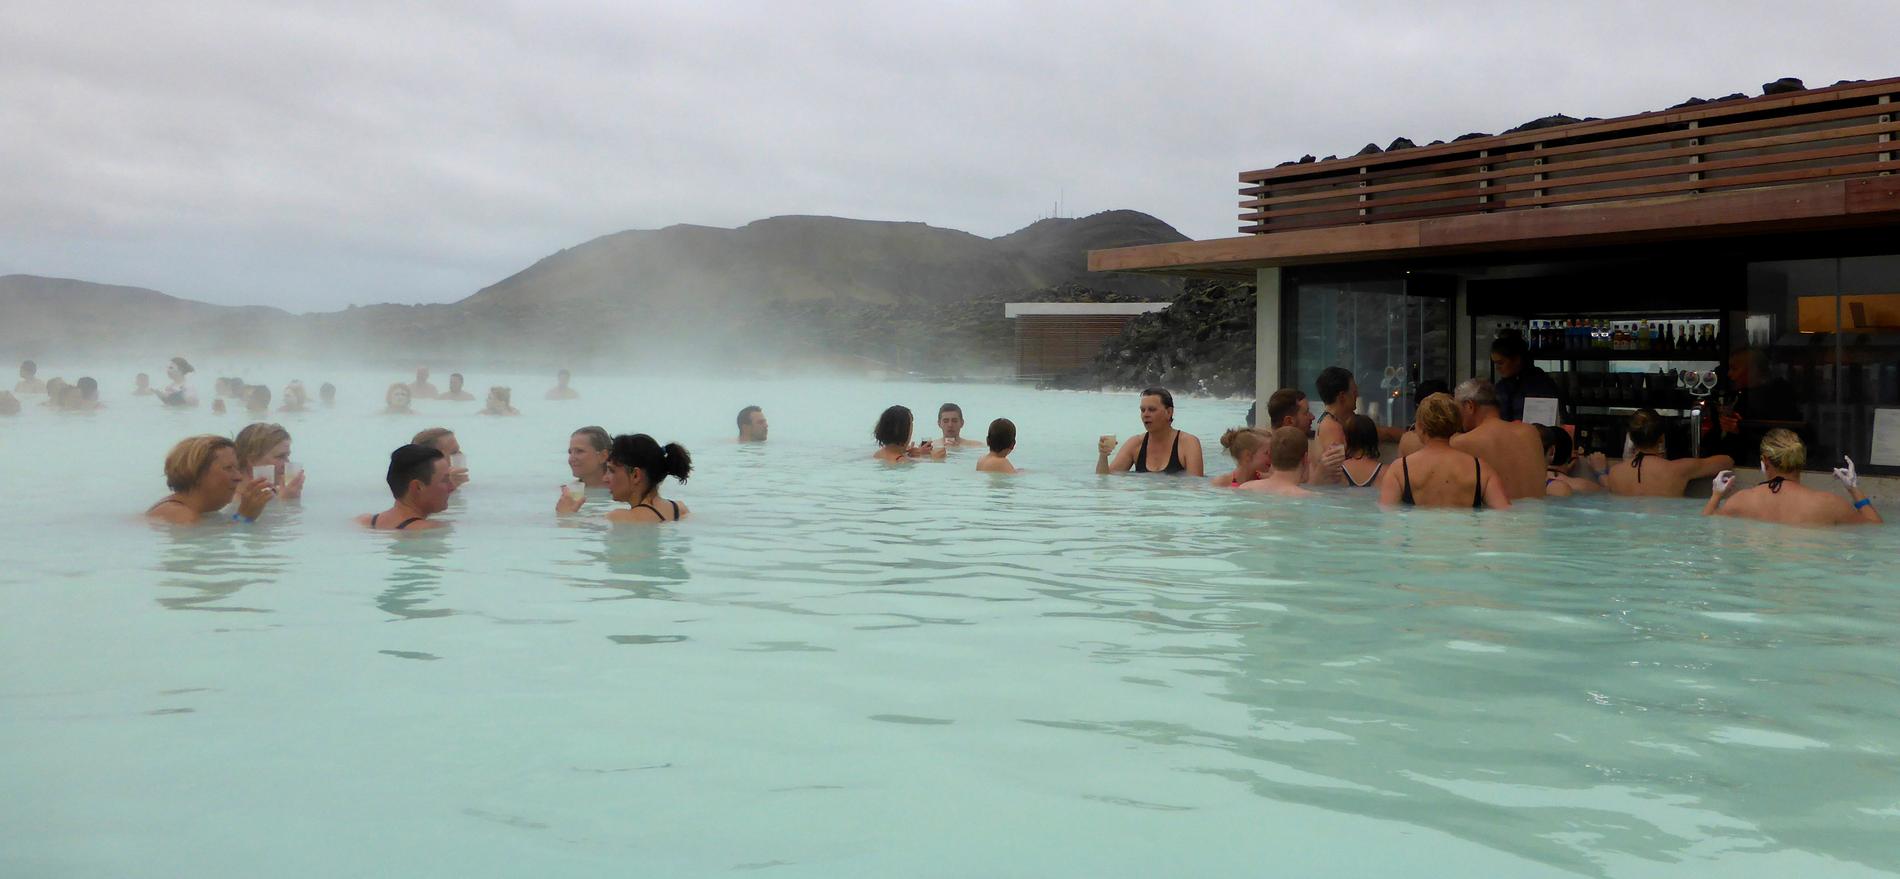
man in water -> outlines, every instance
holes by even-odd
[[[268,387],[263,385],[252,385],[244,387],[242,395],[248,414],[260,418],[269,415],[272,394]]]
[[[1562,391],[1548,374],[1529,360],[1527,345],[1520,334],[1508,334],[1493,340],[1490,359],[1498,379],[1495,386],[1495,393],[1499,401],[1500,417],[1508,421],[1522,421],[1524,402],[1527,397],[1548,397],[1557,399],[1559,413],[1566,411]]]
[[[1301,486],[1302,471],[1309,447],[1308,438],[1304,431],[1295,426],[1283,426],[1273,430],[1269,443],[1271,471],[1267,477],[1242,484],[1239,489],[1291,497],[1308,496],[1314,494]]]
[[[571,375],[568,369],[560,369],[557,374],[557,385],[546,393],[545,398],[549,400],[560,400],[577,399],[580,394],[569,386]]]
[[[37,364],[32,360],[26,360],[21,363],[19,374],[21,378],[14,388],[14,392],[21,395],[46,393],[45,383],[37,378]]]
[[[464,376],[459,372],[450,374],[448,390],[440,395],[439,399],[454,401],[473,401],[474,395],[464,389]]]
[[[1457,386],[1453,397],[1462,415],[1463,431],[1450,439],[1451,447],[1477,458],[1497,476],[1510,500],[1545,497],[1545,458],[1541,433],[1536,426],[1518,421],[1507,421],[1501,417],[1497,392],[1487,379],[1472,378]]]
[[[1772,429],[1765,435],[1760,448],[1760,466],[1766,481],[1750,489],[1735,491],[1733,471],[1724,470],[1715,477],[1711,496],[1702,514],[1741,517],[1782,524],[1808,525],[1883,524],[1883,519],[1858,486],[1858,476],[1852,458],[1844,458],[1845,466],[1832,471],[1847,491],[1848,499],[1802,485],[1800,480],[1806,461],[1806,449],[1797,435],[1787,429]]]
[[[738,443],[762,443],[767,441],[768,433],[768,424],[760,406],[753,405],[741,409],[737,415]]]
[[[1624,496],[1683,497],[1690,481],[1712,477],[1734,465],[1731,455],[1718,455],[1697,459],[1668,459],[1665,452],[1666,420],[1652,409],[1644,408],[1631,415],[1628,425],[1627,434],[1632,454],[1629,459],[1608,467],[1601,453],[1590,456],[1591,466],[1610,493]]]
[[[954,403],[943,403],[939,410],[938,425],[943,438],[936,444],[939,449],[957,448],[965,445],[966,441],[960,436],[960,432],[965,423],[964,416],[959,405]]]
[[[1007,458],[1015,447],[1016,437],[1016,429],[1014,423],[1007,419],[1000,418],[994,420],[989,427],[986,440],[989,451],[977,462],[976,471],[1011,474],[1019,472]]]
[[[440,450],[418,444],[410,444],[397,448],[391,455],[385,479],[395,501],[390,508],[381,512],[357,517],[356,523],[374,530],[425,530],[441,527],[445,524],[427,518],[447,508],[449,496],[456,490],[456,483],[450,478],[448,461]]]
[[[439,391],[433,384],[428,381],[430,373],[427,367],[417,367],[415,380],[409,386],[412,399],[434,399],[439,397]]]
[[[412,444],[431,448],[440,452],[448,462],[447,474],[457,489],[469,481],[469,475],[466,467],[460,465],[462,452],[456,435],[446,427],[435,427],[418,432],[412,439]]]
[[[1295,388],[1283,388],[1276,391],[1269,397],[1267,409],[1270,430],[1277,430],[1282,427],[1292,427],[1310,437],[1315,419],[1305,394]],[[1321,474],[1338,471],[1345,458],[1343,442],[1336,447],[1323,450],[1317,466],[1313,466],[1309,460],[1304,477],[1309,481],[1321,480]]]
[[[156,390],[150,386],[150,382],[149,375],[145,373],[138,373],[135,378],[135,385],[134,396],[146,396],[156,394]]]

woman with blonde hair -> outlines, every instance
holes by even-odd
[[[260,422],[248,425],[237,433],[234,444],[240,470],[251,475],[257,467],[270,466],[273,470],[271,484],[280,497],[289,500],[299,499],[304,482],[304,473],[299,469],[293,474],[290,458],[291,450],[291,435],[281,424]]]
[[[503,386],[492,386],[489,390],[485,406],[478,414],[509,416],[517,416],[521,413],[511,405],[511,388]]]
[[[167,485],[173,492],[146,510],[145,518],[177,525],[196,525],[203,521],[205,515],[224,508],[235,497],[239,504],[230,519],[237,522],[254,523],[274,494],[268,480],[249,479],[239,465],[232,440],[212,435],[199,435],[178,442],[166,457],[164,467]]]
[[[1271,469],[1270,458],[1271,431],[1263,428],[1243,427],[1226,430],[1219,439],[1222,447],[1236,463],[1235,469],[1229,473],[1216,476],[1210,481],[1214,486],[1236,488],[1248,482],[1265,478]]]
[[[1381,485],[1381,503],[1388,506],[1458,507],[1507,509],[1512,505],[1495,473],[1487,471],[1481,459],[1452,447],[1450,441],[1463,427],[1463,416],[1451,395],[1440,393],[1428,397],[1418,405],[1416,431],[1421,443],[1420,449],[1398,459],[1400,467],[1386,470]]]
[[[1738,491],[1734,489],[1735,472],[1726,469],[1715,476],[1711,496],[1702,514],[1748,518],[1780,524],[1812,525],[1859,524],[1880,524],[1884,521],[1858,486],[1858,476],[1851,458],[1842,457],[1846,466],[1832,470],[1847,491],[1847,500],[1828,492],[1809,488],[1800,482],[1806,462],[1806,449],[1797,434],[1785,429],[1774,429],[1765,434],[1760,447],[1760,465],[1765,481],[1755,487]]]
[[[385,397],[386,407],[383,414],[413,414],[412,404],[413,396],[411,389],[407,384],[399,382],[390,385],[386,392]]]

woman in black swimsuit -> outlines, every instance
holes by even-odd
[[[678,521],[691,513],[683,504],[660,497],[659,486],[668,476],[685,483],[693,467],[687,450],[674,442],[663,446],[646,434],[615,436],[606,464],[607,484],[614,500],[630,504],[630,509],[610,511],[607,516],[610,521],[645,524]]]
[[[149,508],[145,515],[148,519],[178,525],[195,525],[205,521],[205,515],[222,509],[236,496],[239,508],[230,520],[247,523],[256,521],[273,495],[269,480],[252,479],[239,467],[233,441],[219,436],[202,435],[190,437],[177,443],[166,457],[164,468],[167,483],[173,492]]]
[[[1357,488],[1375,487],[1385,464],[1380,460],[1381,455],[1380,438],[1377,426],[1367,415],[1354,413],[1342,422],[1346,458],[1342,463],[1342,472],[1348,485]]]
[[[447,509],[449,497],[458,485],[452,477],[448,459],[441,450],[432,446],[411,443],[397,448],[391,455],[385,479],[395,501],[390,509],[374,514],[358,516],[356,522],[373,530],[419,531],[442,527],[446,524],[428,517]]]
[[[1485,473],[1482,460],[1451,447],[1450,440],[1462,427],[1462,415],[1449,394],[1435,394],[1421,402],[1418,408],[1416,430],[1422,442],[1421,449],[1401,458],[1399,467],[1386,470],[1381,485],[1381,503],[1390,506],[1461,507],[1507,509],[1511,504],[1495,474]]]
[[[1140,400],[1140,415],[1145,431],[1138,437],[1131,437],[1115,452],[1112,437],[1104,437],[1098,447],[1097,473],[1102,475],[1131,471],[1141,473],[1155,472],[1173,475],[1185,474],[1199,477],[1204,475],[1202,447],[1198,437],[1173,428],[1174,406],[1171,394],[1163,388],[1152,387],[1143,391]]]

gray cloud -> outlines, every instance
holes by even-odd
[[[1236,172],[1310,154],[1350,153],[1365,143],[1496,131],[1551,112],[1612,116],[1740,90],[1789,74],[1816,84],[1893,75],[1889,0],[1808,4],[1795,16],[1784,3],[1081,3],[498,3],[266,5],[226,0],[177,5],[12,3],[0,39],[0,270],[141,285],[208,300],[325,310],[356,302],[456,300],[554,250],[614,231],[684,222],[728,226],[787,212],[917,221],[997,236],[1031,222],[1062,195],[1066,214],[1129,206],[1158,215],[1197,239],[1235,234]]]

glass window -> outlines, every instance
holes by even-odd
[[[1403,277],[1356,281],[1295,281],[1287,320],[1285,376],[1290,386],[1305,392],[1316,409],[1320,406],[1314,383],[1321,370],[1336,365],[1351,370],[1360,388],[1361,410],[1383,425],[1408,425],[1415,407],[1417,383],[1432,379],[1450,381],[1452,357],[1452,302],[1447,296],[1421,295],[1417,284]]]

